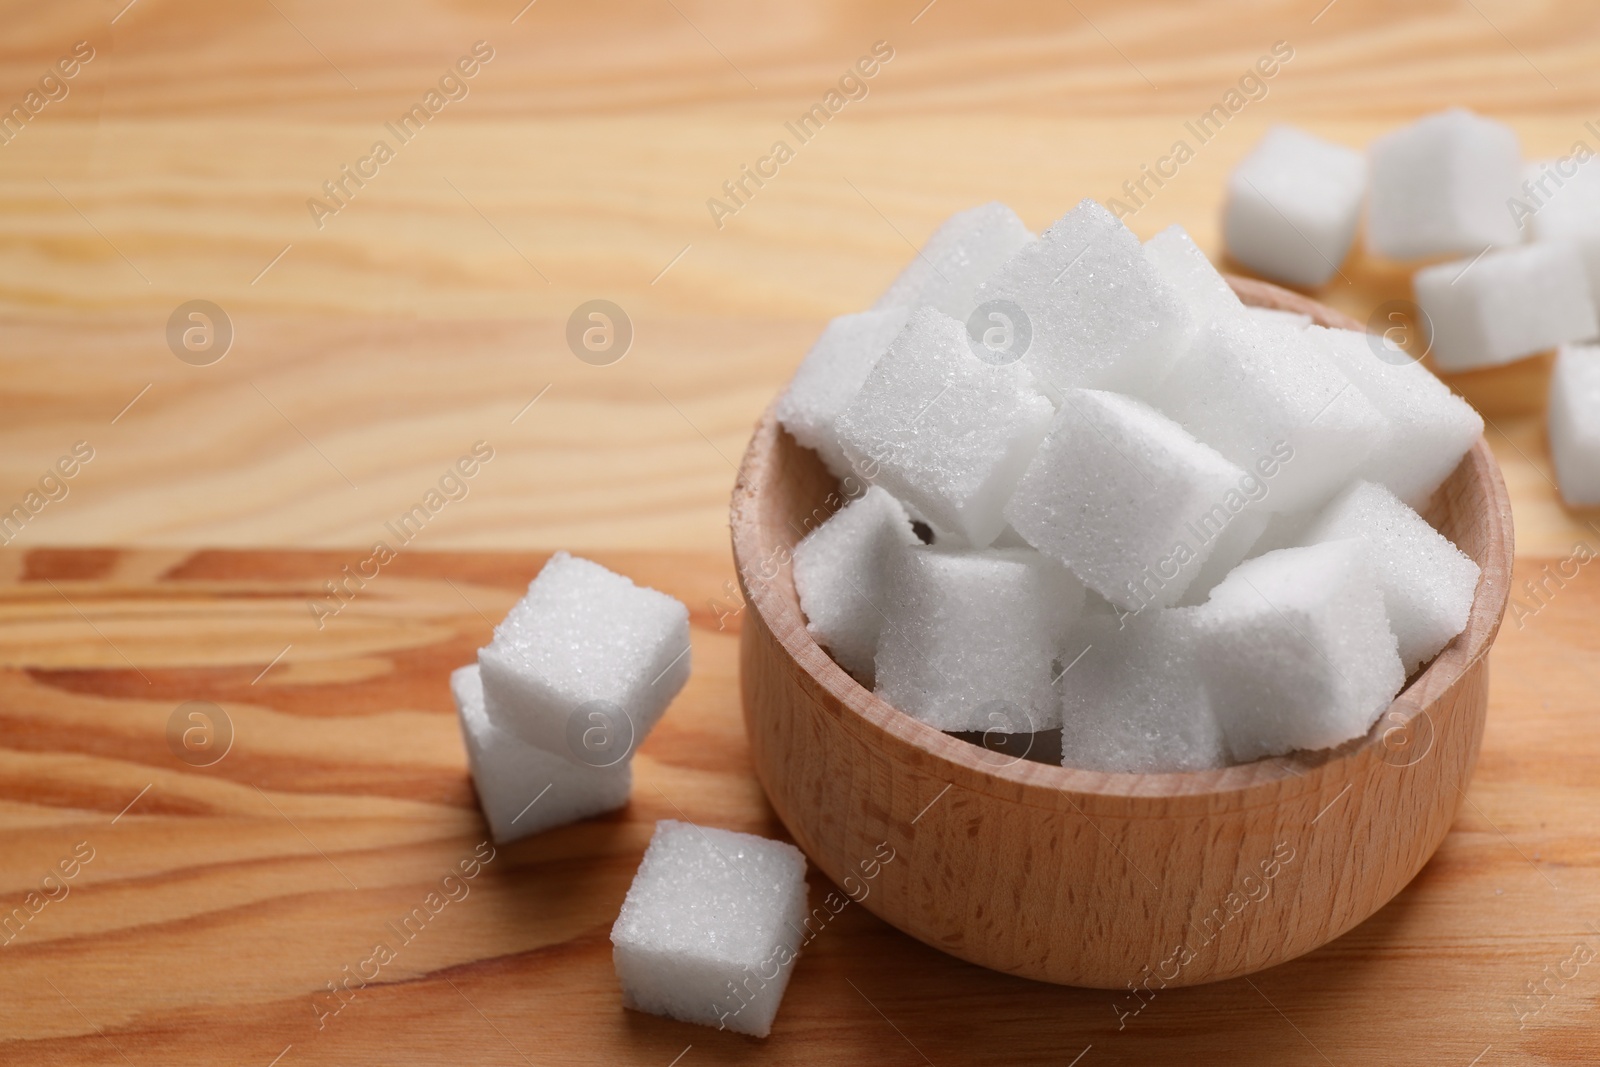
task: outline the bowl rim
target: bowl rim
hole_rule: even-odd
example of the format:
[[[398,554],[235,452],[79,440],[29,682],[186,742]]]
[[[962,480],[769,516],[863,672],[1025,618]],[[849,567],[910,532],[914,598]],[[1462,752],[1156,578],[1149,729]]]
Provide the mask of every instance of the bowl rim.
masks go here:
[[[1151,773],[1103,772],[1016,759],[1008,763],[994,763],[995,753],[915,719],[863,687],[811,638],[788,578],[789,597],[769,576],[755,581],[749,571],[756,560],[774,558],[774,548],[763,535],[759,495],[781,443],[774,399],[762,414],[740,464],[729,511],[734,560],[744,598],[798,670],[802,671],[862,728],[887,734],[956,786],[1053,808],[1059,798],[1134,797],[1169,798],[1233,796],[1234,801],[1248,808],[1250,792],[1290,779],[1353,775],[1356,761],[1371,758],[1391,731],[1406,728],[1451,689],[1488,653],[1509,601],[1514,538],[1509,500],[1500,469],[1484,437],[1480,436],[1461,461],[1482,488],[1487,506],[1477,521],[1487,526],[1480,578],[1465,630],[1408,683],[1365,736],[1331,749],[1293,753],[1213,770]],[[1360,324],[1346,315],[1308,297],[1259,280],[1223,274],[1246,305],[1306,314],[1318,325],[1360,331]]]

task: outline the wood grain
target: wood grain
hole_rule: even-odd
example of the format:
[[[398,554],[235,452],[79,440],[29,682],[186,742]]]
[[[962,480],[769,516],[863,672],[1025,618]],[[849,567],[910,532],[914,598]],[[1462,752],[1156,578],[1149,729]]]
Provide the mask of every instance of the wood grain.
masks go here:
[[[18,500],[76,440],[92,441],[97,458],[0,553],[0,887],[14,904],[83,839],[97,856],[0,956],[0,1060],[50,1064],[566,1062],[722,1061],[940,1063],[993,1059],[1099,1062],[1451,1062],[1592,1062],[1596,979],[1587,966],[1519,1029],[1506,1001],[1557,968],[1600,919],[1591,833],[1600,808],[1585,761],[1600,751],[1592,621],[1600,595],[1587,567],[1560,587],[1543,575],[1594,529],[1555,502],[1541,425],[1545,361],[1451,379],[1487,416],[1517,514],[1522,582],[1555,588],[1501,633],[1480,768],[1445,846],[1397,901],[1323,950],[1251,980],[1165,993],[1120,1034],[1104,996],[1036,985],[952,961],[848,906],[808,951],[766,1046],[620,1011],[604,938],[654,818],[679,815],[762,833],[779,832],[754,780],[738,715],[725,503],[748,432],[827,317],[866,306],[946,214],[997,196],[1042,227],[1080,196],[1111,197],[1277,38],[1294,42],[1297,60],[1131,222],[1143,236],[1180,221],[1214,254],[1224,176],[1270,121],[1289,120],[1352,146],[1425,111],[1462,102],[1513,123],[1531,155],[1564,152],[1594,116],[1596,11],[1573,0],[1543,4],[1280,0],[1050,4],[621,2],[594,6],[518,0],[208,4],[195,0],[10,0],[0,50],[0,103],[13,103],[78,38],[99,50],[70,91],[0,155],[0,509]],[[443,684],[542,559],[526,549],[607,548],[604,561],[695,606],[696,678],[642,753],[634,802],[624,814],[502,851],[468,898],[321,1032],[310,999],[482,838]],[[321,231],[304,203],[476,39],[498,50],[471,90]],[[303,604],[481,438],[498,456],[359,602],[319,633]],[[720,231],[704,203],[877,38],[898,50],[872,88]],[[166,720],[188,699],[217,700],[241,726],[232,752],[210,770],[182,765],[165,745]],[[603,369],[573,359],[562,336],[573,307],[596,296],[620,302],[638,329],[628,357]],[[222,304],[238,328],[228,357],[202,369],[175,360],[163,332],[175,305],[200,296]],[[1320,298],[1361,318],[1409,285],[1404,271],[1356,259]],[[213,545],[322,547],[326,552],[196,551]]]
[[[205,5],[195,0],[62,0],[45,10],[13,0],[0,55],[0,102],[16,100],[75,39],[92,40],[98,55],[0,156],[0,331],[9,388],[0,393],[0,506],[20,499],[49,463],[80,438],[99,450],[69,499],[37,515],[19,545],[364,545],[471,441],[492,440],[503,457],[458,515],[429,531],[430,547],[708,548],[722,544],[727,492],[748,431],[828,316],[864,308],[946,214],[997,197],[1041,228],[1081,197],[1112,198],[1279,39],[1296,57],[1130,221],[1143,236],[1180,221],[1214,254],[1224,177],[1271,121],[1293,121],[1351,146],[1429,110],[1462,102],[1513,123],[1531,155],[1564,152],[1586,132],[1600,88],[1591,46],[1600,18],[1590,4],[1418,3],[1296,0],[974,5],[878,0],[865,4],[630,0],[592,7],[514,0]],[[1564,555],[1595,530],[1556,502],[1540,420],[1547,367],[1540,360],[1451,380],[1488,414],[1529,553]],[[305,204],[478,39],[497,51],[460,99],[319,230]],[[718,230],[705,205],[878,39],[896,49],[871,86]],[[562,339],[569,313],[595,296],[620,302],[638,327],[633,351],[613,367],[576,361]],[[164,323],[182,300],[215,300],[236,324],[234,351],[211,368],[180,364],[165,347]],[[1318,296],[1364,321],[1382,300],[1408,293],[1405,271],[1358,257]],[[510,419],[548,384],[549,392],[514,425]]]
[[[0,591],[0,900],[12,908],[84,840],[95,854],[0,954],[0,1059],[9,1064],[269,1064],[418,1064],[459,1061],[666,1064],[692,1044],[682,1063],[1068,1062],[1092,1044],[1082,1062],[1467,1064],[1489,1046],[1484,1062],[1587,1064],[1599,1056],[1600,973],[1590,963],[1565,982],[1551,978],[1579,943],[1600,949],[1600,869],[1591,846],[1600,792],[1578,753],[1600,751],[1600,700],[1595,683],[1600,582],[1587,567],[1520,626],[1509,619],[1491,655],[1493,686],[1479,766],[1449,834],[1429,865],[1388,907],[1321,950],[1248,979],[1160,992],[1119,1031],[1115,994],[1042,985],[964,964],[898,933],[856,903],[843,908],[801,956],[772,1037],[764,1042],[623,1011],[605,938],[655,819],[674,817],[783,837],[753,775],[736,695],[737,629],[721,554],[601,554],[603,562],[691,604],[696,674],[639,754],[632,802],[624,811],[498,850],[463,901],[452,903],[321,1031],[313,1001],[484,839],[446,689],[447,670],[468,658],[543,559],[535,554],[405,554],[320,633],[303,600],[348,559],[338,553],[30,551]],[[167,746],[166,722],[181,702],[215,701],[237,728],[232,751],[209,769],[183,764]],[[812,902],[838,888],[812,870]],[[1515,581],[1536,577],[1540,561],[1522,560]],[[1534,1001],[1524,985],[1549,981],[1549,995]]]

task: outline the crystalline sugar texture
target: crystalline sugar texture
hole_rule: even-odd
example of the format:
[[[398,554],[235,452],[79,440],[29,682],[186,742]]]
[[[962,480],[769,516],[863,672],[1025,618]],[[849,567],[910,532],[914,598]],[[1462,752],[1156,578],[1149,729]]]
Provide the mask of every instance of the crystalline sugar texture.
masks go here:
[[[885,609],[888,618],[880,637],[876,665],[876,693],[902,711],[942,730],[994,730],[1000,733],[1031,733],[1059,725],[1058,691],[1052,685],[1052,664],[1071,621],[1081,609],[1083,587],[1060,567],[1032,551],[1020,549],[954,550],[915,546],[896,553],[889,572]]]
[[[1266,511],[1247,508],[1234,515],[1217,537],[1203,564],[1178,602],[1181,606],[1193,606],[1204,602],[1213,588],[1218,584],[1239,564],[1251,556],[1262,554],[1266,549],[1258,547],[1275,515]]]
[[[1202,325],[1219,315],[1239,312],[1244,306],[1227,282],[1181,226],[1175,224],[1162,231],[1143,244],[1144,254],[1163,279],[1176,290],[1188,309],[1192,328],[1196,330]]]
[[[479,651],[487,713],[497,726],[543,749],[585,763],[606,759],[614,748],[629,753],[640,743],[687,680],[690,668],[688,613],[684,605],[666,594],[639,586],[593,562],[558,551],[548,562],[497,628],[492,643]]]
[[[1568,504],[1578,507],[1600,505],[1600,346],[1592,345],[1564,346],[1558,354],[1550,381],[1547,420],[1550,445],[1561,494]]]
[[[451,674],[451,690],[456,704],[471,775],[494,840],[500,844],[621,807],[628,802],[631,783],[631,764],[625,759],[612,766],[593,766],[574,762],[527,743],[492,723],[486,713],[479,665],[473,664],[458,669]]]
[[[1576,245],[1585,266],[1593,301],[1600,307],[1600,157],[1591,157],[1581,164],[1568,156],[1562,159],[1531,164],[1525,172],[1524,195],[1518,199],[1516,209],[1537,242],[1567,241]]]
[[[1055,395],[1079,386],[1137,393],[1160,375],[1177,358],[1194,329],[1186,301],[1147,258],[1137,238],[1100,204],[1086,199],[1007,263],[978,292],[979,303],[1005,300],[1019,308],[1030,327],[1031,340],[1024,357],[1044,389]]]
[[[1175,604],[1202,565],[1218,537],[1246,504],[1240,489],[1245,473],[1146,403],[1114,393],[1076,389],[1067,394],[1046,439],[1037,452],[1005,512],[1016,532],[1046,555],[1068,566],[1089,588],[1126,610]]]
[[[659,821],[611,932],[614,964],[627,1008],[760,1037],[768,1035],[792,972],[808,921],[804,855],[791,845],[747,834],[671,820]]]
[[[779,400],[776,414],[781,425],[802,445],[816,450],[834,475],[842,480],[853,472],[837,440],[836,422],[905,323],[910,310],[902,306],[842,316],[832,320],[812,347]]]
[[[1223,226],[1226,245],[1233,258],[1262,276],[1292,285],[1319,286],[1331,279],[1351,249],[1368,180],[1366,160],[1359,152],[1322,140],[1288,125],[1275,125],[1234,171],[1229,180]]]
[[[1585,270],[1575,246],[1566,242],[1548,242],[1491,252],[1474,261],[1470,259],[1428,267],[1414,275],[1416,300],[1431,327],[1431,345],[1436,362],[1443,371],[1455,371],[1509,362],[1564,343],[1593,338],[1600,330]]]
[[[1483,422],[1478,413],[1427,369],[1378,335],[1312,326],[1308,332],[1321,351],[1387,419],[1387,430],[1358,474],[1362,479],[1383,484],[1414,508],[1421,508],[1482,434]]]
[[[1372,251],[1399,260],[1446,254],[1475,254],[1487,246],[1517,244],[1520,228],[1507,204],[1520,194],[1522,163],[1518,140],[1512,128],[1459,107],[1426,117],[1376,140],[1369,148],[1370,174],[1366,239]]]
[[[930,306],[964,322],[976,306],[975,292],[999,267],[1036,238],[1009,207],[996,201],[953,214],[935,233],[874,306],[874,310]]]
[[[1153,402],[1197,438],[1240,467],[1261,476],[1270,488],[1261,506],[1272,511],[1294,510],[1323,504],[1367,459],[1385,428],[1385,418],[1350,381],[1318,352],[1305,331],[1240,316],[1215,320],[1200,331],[1188,352],[1156,391]]]
[[[919,543],[904,508],[885,490],[874,486],[806,536],[793,550],[793,577],[810,633],[845,670],[870,685],[880,631],[883,625],[884,577],[896,549]]]
[[[1385,613],[1383,597],[1360,542],[1347,540],[1270,552],[1239,565],[1195,611],[1202,646],[1196,660],[1233,759],[1247,761],[1301,749],[1312,750],[1335,746],[1364,734],[1400,690],[1406,678]]]
[[[1106,772],[1147,773],[1190,771],[1219,767],[1228,762],[1221,730],[1204,687],[1198,683],[1195,659],[1199,646],[1192,608],[1151,611],[1120,624],[1115,618],[1087,618],[1073,633],[1082,653],[1062,677],[1062,765]],[[1069,641],[1067,658],[1076,656]]]
[[[1306,329],[1312,325],[1312,318],[1307,314],[1259,306],[1249,306],[1244,309],[1249,316],[1265,322],[1282,326],[1290,326],[1296,329]]]
[[[1466,627],[1479,577],[1479,567],[1390,491],[1370,482],[1358,482],[1335,498],[1317,519],[1303,539],[1309,544],[1354,538],[1367,546],[1366,558],[1382,592],[1390,627],[1397,639],[1400,659],[1408,672],[1429,661]]]
[[[1302,546],[1304,533],[1320,513],[1320,508],[1302,511],[1272,513],[1267,525],[1250,550],[1250,558],[1281,549]]]
[[[976,548],[990,544],[1005,525],[1000,513],[1054,413],[1050,402],[1037,391],[1031,374],[1020,361],[996,365],[973,354],[964,325],[932,308],[916,310],[905,330],[897,337],[838,422],[840,440],[856,469],[927,518],[937,529],[955,532]]]

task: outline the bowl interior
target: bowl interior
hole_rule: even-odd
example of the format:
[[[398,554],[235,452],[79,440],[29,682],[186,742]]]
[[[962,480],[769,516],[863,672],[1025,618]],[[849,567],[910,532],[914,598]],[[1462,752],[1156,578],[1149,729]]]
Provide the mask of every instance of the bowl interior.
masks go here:
[[[735,492],[732,520],[736,560],[748,599],[791,656],[807,667],[815,682],[869,724],[903,740],[972,784],[988,779],[1007,793],[1019,786],[1082,794],[1180,796],[1245,790],[1325,766],[1402,734],[1489,648],[1507,604],[1512,553],[1510,504],[1496,463],[1485,441],[1478,441],[1424,509],[1424,517],[1479,565],[1482,572],[1467,627],[1448,647],[1414,676],[1367,735],[1334,749],[1270,758],[1217,770],[1153,774],[1107,773],[1026,761],[999,762],[984,748],[926,725],[879,699],[833,662],[807,633],[788,563],[795,544],[866,487],[837,481],[812,450],[802,447],[778,427],[770,406],[750,443]],[[1304,313],[1321,325],[1359,330],[1354,320],[1307,298],[1257,280],[1228,278],[1246,304]]]

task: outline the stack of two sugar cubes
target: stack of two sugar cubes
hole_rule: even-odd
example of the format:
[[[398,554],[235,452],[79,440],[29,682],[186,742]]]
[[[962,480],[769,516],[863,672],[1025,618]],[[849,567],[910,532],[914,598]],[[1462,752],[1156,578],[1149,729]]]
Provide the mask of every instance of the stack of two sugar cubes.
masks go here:
[[[690,650],[687,608],[672,596],[636,584],[594,562],[558,552],[548,561],[472,664],[453,671],[451,682],[472,776],[495,841],[506,842],[621,807],[630,798],[632,755],[689,678]],[[769,1032],[806,930],[805,858],[794,846],[738,832],[670,820],[659,822],[611,934],[624,1003],[631,1008],[761,1036]]]
[[[630,796],[632,755],[688,679],[690,668],[688,613],[682,602],[655,590],[642,587],[592,561],[558,552],[549,560],[479,654],[477,663],[457,669],[450,678],[472,775],[494,839],[502,843],[621,807]]]
[[[832,469],[850,503],[805,536],[794,552],[794,579],[810,631],[843,668],[904,712],[946,731],[1015,734],[1061,730],[1062,763],[1113,772],[1190,770],[1340,743],[1365,733],[1413,670],[1439,652],[1466,623],[1479,569],[1417,514],[1482,432],[1480,417],[1419,364],[1389,361],[1367,335],[1312,326],[1304,319],[1247,308],[1179,227],[1144,244],[1097,203],[1086,201],[1037,238],[1002,204],[959,213],[941,228],[874,309],[831,322],[778,403],[779,422]]]

